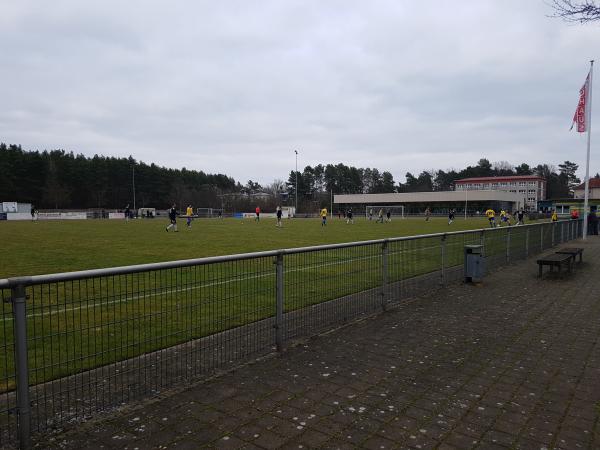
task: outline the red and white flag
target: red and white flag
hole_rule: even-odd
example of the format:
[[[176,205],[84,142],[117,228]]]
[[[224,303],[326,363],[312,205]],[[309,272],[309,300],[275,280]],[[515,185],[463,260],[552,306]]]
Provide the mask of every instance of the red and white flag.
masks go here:
[[[588,96],[590,75],[589,73],[583,86],[580,90],[580,96],[578,105],[574,115],[572,124],[570,130],[572,130],[574,125],[577,124],[577,132],[587,132],[586,113],[586,105]]]

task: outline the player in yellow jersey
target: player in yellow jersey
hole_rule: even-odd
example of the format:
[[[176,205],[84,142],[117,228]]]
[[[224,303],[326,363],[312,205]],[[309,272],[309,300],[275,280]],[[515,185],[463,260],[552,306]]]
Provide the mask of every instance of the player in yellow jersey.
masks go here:
[[[321,208],[320,214],[322,221],[321,223],[323,227],[327,225],[327,210],[328,209],[324,208],[322,210]]]
[[[191,228],[192,217],[194,213],[191,205],[188,205],[187,210],[186,208],[187,223],[187,227],[190,228]]]
[[[501,227],[503,223],[505,223],[510,226],[509,217],[508,213],[504,210],[502,209],[500,212],[500,225]]]
[[[492,228],[496,227],[495,216],[495,211],[491,208],[487,210],[486,211],[485,213],[489,221],[490,225]]]
[[[558,218],[556,210],[554,210],[552,211],[551,220],[553,222],[557,222],[558,220]]]

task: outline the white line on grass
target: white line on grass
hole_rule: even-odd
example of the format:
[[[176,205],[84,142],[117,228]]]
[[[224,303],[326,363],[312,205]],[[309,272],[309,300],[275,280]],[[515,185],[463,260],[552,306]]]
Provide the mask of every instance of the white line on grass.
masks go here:
[[[162,295],[165,294],[171,294],[184,292],[238,282],[248,281],[253,279],[257,279],[276,275],[273,271],[272,273],[260,274],[248,277],[209,283],[201,285],[149,293],[145,294],[136,295],[115,300],[73,307],[67,307],[60,309],[60,305],[57,305],[55,310],[51,310],[47,312],[28,314],[27,318],[39,317],[71,312],[91,308],[102,308],[103,306]],[[290,273],[348,263],[376,258],[383,257],[379,254],[374,255],[333,262],[286,270],[286,273]],[[403,249],[398,251],[390,252],[389,255],[397,255],[414,249]],[[419,251],[426,250],[437,249],[439,246],[420,247]],[[6,317],[1,320],[4,322],[13,320],[13,317]]]

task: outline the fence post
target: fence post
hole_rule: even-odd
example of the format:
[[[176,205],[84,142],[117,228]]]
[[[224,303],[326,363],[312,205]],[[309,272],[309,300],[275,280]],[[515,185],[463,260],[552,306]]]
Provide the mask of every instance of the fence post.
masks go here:
[[[276,257],[276,314],[275,322],[276,334],[276,343],[277,351],[280,352],[283,350],[283,323],[284,301],[284,269],[283,252],[280,252]]]
[[[386,309],[386,304],[388,300],[388,269],[389,263],[388,259],[389,253],[389,243],[386,238],[383,242],[381,249],[382,253],[382,279],[381,298],[381,302],[382,310],[385,311]]]
[[[485,237],[484,235],[485,231],[483,228],[480,233],[480,245],[482,245],[482,254],[484,258],[485,256]]]
[[[555,243],[555,235],[556,227],[557,223],[555,222],[552,223],[551,232],[551,248],[554,247]]]
[[[560,223],[561,231],[561,236],[560,240],[561,244],[564,243],[564,222],[562,222]]]
[[[510,254],[511,234],[511,228],[509,227],[507,228],[506,245],[506,262],[509,263],[510,261]]]
[[[525,254],[526,258],[529,257],[529,227],[527,227],[525,231]]]
[[[31,449],[30,431],[31,427],[31,412],[29,392],[28,357],[27,334],[26,301],[26,288],[24,284],[19,284],[12,288],[11,297],[14,321],[14,339],[17,399],[17,420],[19,447],[22,450]]]
[[[543,251],[543,240],[544,224],[542,223],[540,227],[540,252]]]
[[[446,255],[446,234],[443,234],[441,238],[441,285],[444,287],[446,284],[445,277]]]

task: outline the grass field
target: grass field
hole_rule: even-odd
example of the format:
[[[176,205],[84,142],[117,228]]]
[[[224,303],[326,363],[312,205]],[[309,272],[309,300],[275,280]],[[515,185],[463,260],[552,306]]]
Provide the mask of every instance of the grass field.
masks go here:
[[[275,310],[275,268],[272,258],[263,258],[55,283],[30,287],[27,308],[30,365],[34,384],[72,374],[271,317]],[[382,224],[359,219],[352,226],[337,218],[322,228],[319,219],[286,220],[282,229],[276,228],[274,219],[264,219],[259,223],[249,220],[197,220],[190,231],[181,223],[179,233],[165,232],[165,222],[160,220],[116,221],[0,222],[0,238],[4,246],[0,278],[211,256],[246,252],[481,228],[486,226],[485,219],[458,220],[449,227],[445,219],[438,218],[426,222],[422,219],[408,219]],[[297,310],[313,304],[382,287],[382,250],[380,244],[285,256],[284,298],[286,312]],[[441,239],[437,237],[390,243],[387,274],[389,282],[412,279],[422,274],[441,273]],[[495,230],[485,234],[485,256],[504,259],[508,242],[513,255],[523,254],[526,230],[531,228],[529,247],[534,252],[541,240],[548,244],[554,231],[549,224],[543,227],[512,227],[510,241],[505,230]],[[5,339],[0,345],[0,392],[14,389],[14,366],[12,346],[13,324],[10,304],[4,303],[0,320],[0,335]],[[461,266],[464,244],[482,242],[479,232],[451,236],[444,242],[445,267]],[[8,298],[10,291],[0,290],[1,297]]]
[[[285,220],[282,229],[276,228],[274,219],[262,219],[258,224],[254,220],[226,219],[199,219],[194,221],[191,230],[186,229],[184,220],[179,220],[179,233],[165,232],[166,221],[161,219],[124,221],[116,220],[13,222],[0,222],[0,241],[2,245],[2,256],[0,266],[0,278],[80,270],[250,252],[274,249],[310,246],[322,244],[357,241],[487,227],[487,222],[484,218],[458,219],[449,227],[445,218],[433,218],[427,223],[421,218],[398,220],[388,223],[380,224],[360,218],[352,225],[348,225],[342,220],[335,218],[329,221],[327,227],[321,227],[319,219],[307,219]]]

